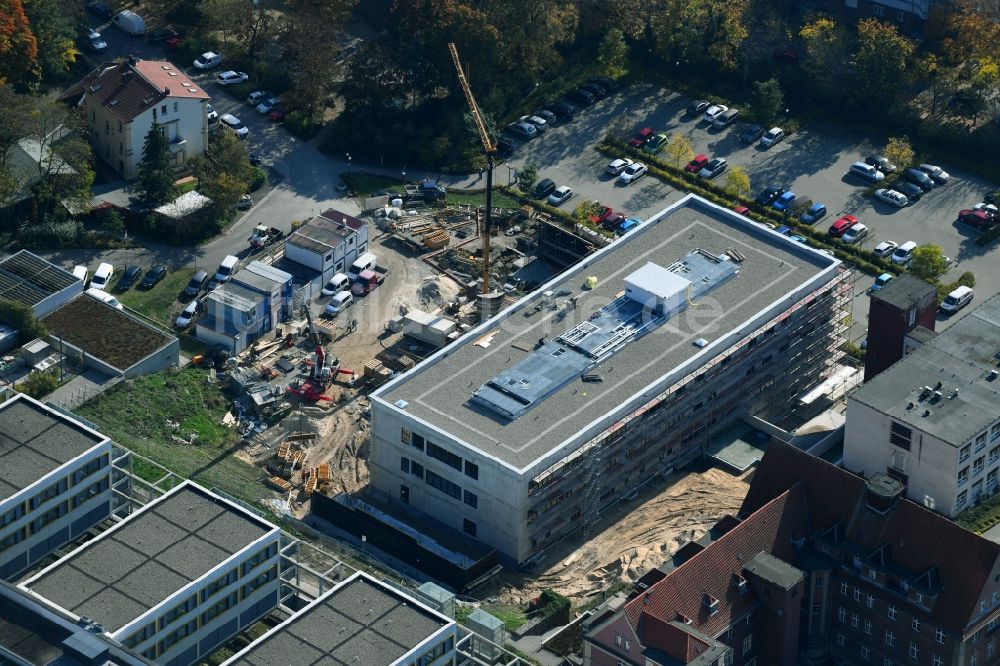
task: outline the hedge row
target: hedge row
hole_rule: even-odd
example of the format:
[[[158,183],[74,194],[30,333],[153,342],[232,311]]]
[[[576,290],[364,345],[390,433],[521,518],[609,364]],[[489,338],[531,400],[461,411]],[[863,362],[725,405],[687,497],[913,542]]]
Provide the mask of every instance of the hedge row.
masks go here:
[[[649,172],[672,186],[698,195],[714,203],[728,208],[738,204],[748,207],[750,211],[747,216],[757,222],[768,222],[791,227],[799,234],[810,240],[812,245],[830,249],[838,259],[850,263],[863,270],[876,275],[887,271],[898,272],[902,269],[886,260],[877,258],[857,247],[831,237],[823,230],[801,223],[794,217],[785,215],[767,206],[762,206],[746,196],[737,196],[727,192],[722,187],[667,163],[657,156],[644,153],[621,142],[606,139],[596,147],[598,151],[610,157],[617,157],[623,154],[642,161],[649,167]]]

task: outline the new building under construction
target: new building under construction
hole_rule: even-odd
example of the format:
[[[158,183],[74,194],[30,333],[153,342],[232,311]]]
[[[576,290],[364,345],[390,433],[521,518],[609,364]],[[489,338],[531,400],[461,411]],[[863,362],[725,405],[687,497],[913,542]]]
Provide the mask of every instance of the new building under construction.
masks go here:
[[[639,228],[592,255],[377,391],[372,397],[371,493],[383,503],[404,505],[496,548],[510,563],[525,564],[557,540],[570,534],[587,535],[603,508],[634,493],[645,482],[698,460],[713,437],[746,414],[779,419],[794,400],[824,378],[840,354],[851,292],[848,272],[838,260],[691,194],[651,218]]]

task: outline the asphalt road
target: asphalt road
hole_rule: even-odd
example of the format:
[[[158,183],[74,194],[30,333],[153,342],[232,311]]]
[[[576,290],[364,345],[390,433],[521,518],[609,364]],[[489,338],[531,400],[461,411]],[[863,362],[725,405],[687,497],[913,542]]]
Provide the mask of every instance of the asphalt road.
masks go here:
[[[612,127],[622,127],[627,134],[646,126],[658,131],[685,133],[696,153],[726,158],[731,166],[742,166],[749,173],[754,194],[773,181],[807,198],[826,204],[832,213],[816,224],[825,229],[841,212],[854,214],[874,231],[862,245],[870,249],[883,239],[938,244],[955,262],[944,279],[953,280],[966,269],[977,275],[976,298],[981,301],[1000,291],[1000,272],[993,271],[997,249],[976,246],[977,231],[955,222],[957,211],[981,201],[982,194],[998,186],[968,174],[955,164],[939,164],[951,174],[951,182],[926,194],[920,201],[900,210],[863,195],[864,188],[845,176],[850,164],[880,150],[886,140],[839,127],[814,124],[792,135],[768,151],[738,141],[740,123],[720,132],[710,131],[704,122],[684,115],[690,98],[649,85],[632,87],[582,110],[573,121],[547,130],[545,134],[520,146],[510,164],[518,168],[531,162],[539,167],[539,178],[551,178],[559,185],[570,185],[576,196],[563,206],[571,210],[581,198],[597,199],[621,212],[645,218],[680,198],[683,194],[649,176],[625,188],[603,172],[609,160],[592,149]],[[868,300],[864,295],[871,279],[861,275],[857,282],[852,337],[857,338],[864,334]],[[969,310],[955,317],[938,320],[938,331]],[[508,175],[501,168],[500,181]]]

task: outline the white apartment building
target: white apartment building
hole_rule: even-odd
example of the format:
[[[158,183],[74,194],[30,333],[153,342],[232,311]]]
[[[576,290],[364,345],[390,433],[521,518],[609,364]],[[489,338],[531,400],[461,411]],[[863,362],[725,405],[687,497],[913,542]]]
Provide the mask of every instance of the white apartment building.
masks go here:
[[[11,580],[54,551],[109,517],[113,509],[112,440],[76,420],[42,404],[24,394],[18,394],[0,405],[0,578]]]
[[[190,159],[204,154],[208,144],[207,104],[210,97],[181,69],[166,61],[140,60],[134,57],[119,63],[108,63],[96,69],[66,92],[60,99],[78,105],[83,109],[90,130],[94,154],[127,179],[136,178],[141,160],[145,138],[154,123],[158,123],[166,134],[175,167],[181,167]]]
[[[97,630],[162,666],[188,666],[206,657],[221,644],[278,606],[280,530],[247,510],[187,481],[19,585],[35,598],[78,619],[97,623]]]
[[[906,484],[907,497],[951,518],[997,491],[1000,467],[1000,297],[994,296],[859,388],[848,399],[843,466],[867,476],[883,471]]]

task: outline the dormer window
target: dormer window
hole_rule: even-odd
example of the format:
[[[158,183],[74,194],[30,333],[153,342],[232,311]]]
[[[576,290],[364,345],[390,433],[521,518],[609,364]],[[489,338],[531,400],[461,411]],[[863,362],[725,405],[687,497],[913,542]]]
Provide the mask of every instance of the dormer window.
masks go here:
[[[714,616],[718,612],[719,600],[706,592],[703,598],[703,604],[705,608],[709,611],[709,616]]]
[[[682,613],[677,612],[677,621],[688,625],[692,624],[692,620]]]
[[[734,573],[733,576],[733,584],[737,589],[740,595],[745,594],[747,589],[747,583],[746,579],[742,575]]]

